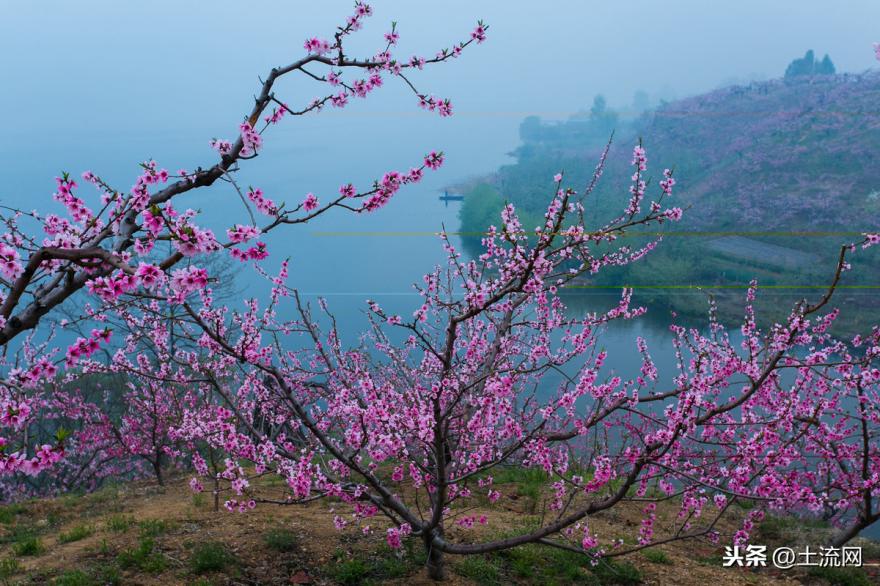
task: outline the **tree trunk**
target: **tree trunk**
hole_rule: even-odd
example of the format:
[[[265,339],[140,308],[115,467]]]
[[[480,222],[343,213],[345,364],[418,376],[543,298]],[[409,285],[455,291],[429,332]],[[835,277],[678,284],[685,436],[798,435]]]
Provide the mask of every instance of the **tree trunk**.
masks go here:
[[[432,580],[439,581],[443,581],[446,577],[445,564],[442,551],[432,544],[431,536],[427,535],[425,541],[425,545],[427,553],[426,567],[428,575]]]
[[[849,541],[854,538],[865,528],[874,523],[872,520],[868,520],[861,518],[848,527],[837,533],[832,539],[831,544],[834,547],[841,547]]]
[[[154,470],[155,475],[158,485],[164,487],[164,479],[163,475],[161,462],[160,458],[158,458],[152,462]]]

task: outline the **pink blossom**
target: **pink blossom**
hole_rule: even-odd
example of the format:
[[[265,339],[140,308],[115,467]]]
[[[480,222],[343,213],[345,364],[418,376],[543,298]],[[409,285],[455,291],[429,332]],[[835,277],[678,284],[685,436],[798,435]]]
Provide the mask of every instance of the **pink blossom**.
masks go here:
[[[304,44],[304,49],[309,52],[319,55],[323,55],[331,50],[331,46],[329,42],[325,40],[314,37],[306,40]]]

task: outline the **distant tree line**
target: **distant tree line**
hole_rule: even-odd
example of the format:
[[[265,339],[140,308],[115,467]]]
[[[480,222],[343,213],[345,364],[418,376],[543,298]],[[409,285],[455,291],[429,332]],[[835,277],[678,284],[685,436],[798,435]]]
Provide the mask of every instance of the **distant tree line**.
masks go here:
[[[835,67],[828,54],[825,54],[821,60],[817,60],[812,49],[806,52],[803,58],[793,60],[788,66],[785,73],[785,78],[790,78],[798,76],[821,75],[833,75],[836,71]]]

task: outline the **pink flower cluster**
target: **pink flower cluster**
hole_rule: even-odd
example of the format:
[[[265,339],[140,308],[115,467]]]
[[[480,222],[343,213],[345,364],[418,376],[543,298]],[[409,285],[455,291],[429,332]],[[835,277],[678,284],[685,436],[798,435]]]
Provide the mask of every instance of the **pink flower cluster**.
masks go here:
[[[16,249],[0,241],[0,273],[8,279],[13,280],[17,278],[23,270],[20,260],[20,255]]]
[[[250,201],[254,203],[258,211],[268,216],[275,216],[278,212],[278,208],[272,200],[265,197],[261,188],[250,188],[248,191],[247,196]]]
[[[240,126],[240,136],[243,145],[240,152],[240,157],[249,157],[255,155],[260,147],[262,146],[262,137],[259,132],[257,132],[249,122],[243,122]]]
[[[303,46],[307,52],[322,55],[331,51],[332,45],[326,40],[313,37],[306,40]]]
[[[170,282],[171,289],[180,295],[180,297],[185,297],[191,293],[205,288],[208,284],[208,273],[204,268],[194,267],[186,267],[188,268],[177,269],[172,272]]]
[[[101,347],[101,343],[108,344],[113,331],[109,329],[97,330],[92,330],[90,338],[79,337],[75,343],[68,347],[66,354],[66,364],[68,368],[73,366],[82,358],[89,358]]]

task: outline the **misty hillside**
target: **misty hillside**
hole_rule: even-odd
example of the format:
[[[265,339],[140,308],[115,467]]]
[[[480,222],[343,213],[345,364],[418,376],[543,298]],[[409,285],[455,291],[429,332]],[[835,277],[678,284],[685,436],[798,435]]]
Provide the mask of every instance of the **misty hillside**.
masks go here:
[[[880,143],[880,74],[844,75],[793,78],[727,88],[668,104],[649,117],[640,131],[650,151],[665,164],[674,164],[680,177],[682,198],[700,206],[691,215],[691,224],[703,228],[754,228],[766,230],[864,229],[877,225],[877,219],[865,215],[865,210],[880,211],[877,148]]]
[[[643,288],[642,298],[662,302],[676,310],[703,313],[704,300],[655,289],[672,285],[737,289],[756,277],[761,284],[783,289],[789,286],[815,288],[828,282],[841,244],[855,240],[861,232],[877,229],[880,200],[877,153],[880,146],[880,73],[794,77],[725,88],[669,103],[628,122],[609,110],[553,124],[526,118],[521,128],[522,145],[513,153],[518,162],[501,168],[495,175],[468,191],[461,213],[463,231],[476,233],[497,220],[497,213],[504,201],[512,201],[526,218],[525,226],[535,226],[552,192],[552,174],[564,169],[567,183],[579,188],[587,183],[612,127],[615,134],[601,186],[586,203],[589,218],[597,227],[621,211],[629,194],[631,148],[641,138],[648,151],[649,176],[656,178],[648,187],[648,199],[657,195],[656,179],[667,166],[674,169],[677,182],[674,198],[686,211],[682,221],[668,226],[664,243],[641,263],[604,272],[590,281],[597,285],[635,285]],[[871,251],[856,258],[857,270],[847,276],[846,287],[853,287],[840,299],[864,309],[877,305],[870,295],[857,295],[876,280],[877,254]],[[477,239],[470,239],[470,249],[475,250]]]

